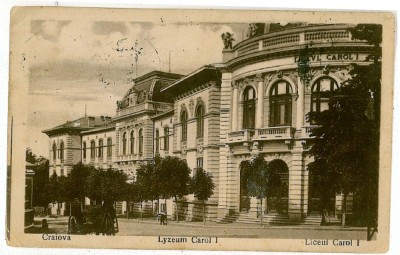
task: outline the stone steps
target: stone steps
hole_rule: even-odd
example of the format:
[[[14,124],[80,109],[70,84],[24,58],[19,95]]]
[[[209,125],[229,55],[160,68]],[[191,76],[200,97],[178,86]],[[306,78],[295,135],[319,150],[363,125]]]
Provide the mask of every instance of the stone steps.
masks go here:
[[[321,216],[317,215],[310,215],[303,219],[299,222],[290,221],[287,215],[272,214],[268,215],[263,215],[263,225],[302,225],[315,226],[319,226],[321,222]],[[233,222],[247,224],[260,224],[260,217],[256,218],[248,213],[246,212],[238,213],[224,217],[223,219],[218,219],[214,221],[221,224],[228,224]],[[333,216],[331,216],[329,220],[330,220],[330,225],[340,225],[340,220]]]

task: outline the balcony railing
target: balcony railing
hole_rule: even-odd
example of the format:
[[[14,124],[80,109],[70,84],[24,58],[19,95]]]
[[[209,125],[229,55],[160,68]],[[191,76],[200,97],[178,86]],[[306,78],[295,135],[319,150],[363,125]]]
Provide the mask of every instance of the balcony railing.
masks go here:
[[[313,31],[304,31],[294,32],[290,30],[285,31],[278,33],[281,35],[266,34],[259,37],[259,40],[249,40],[248,43],[241,43],[242,45],[235,49],[235,55],[236,57],[259,51],[270,50],[281,47],[294,46],[304,44],[310,42],[316,43],[337,42],[348,42],[352,41],[350,32],[345,28],[332,28],[328,29],[320,28],[319,30]]]
[[[311,134],[312,130],[318,127],[317,125],[313,125],[311,126],[306,126],[302,127],[302,138],[309,138]]]
[[[167,103],[157,103],[152,101],[148,101],[137,105],[132,106],[128,106],[128,107],[123,109],[117,110],[116,115],[116,117],[118,117],[142,111],[147,110],[166,111],[172,109],[172,105]]]
[[[246,129],[244,130],[243,130],[231,132],[228,135],[227,141],[230,142],[242,142],[251,140],[255,133],[254,130]]]
[[[257,131],[255,139],[258,140],[267,140],[284,139],[288,139],[292,138],[291,127],[289,126],[281,126],[279,127],[271,127],[259,129],[257,129]]]

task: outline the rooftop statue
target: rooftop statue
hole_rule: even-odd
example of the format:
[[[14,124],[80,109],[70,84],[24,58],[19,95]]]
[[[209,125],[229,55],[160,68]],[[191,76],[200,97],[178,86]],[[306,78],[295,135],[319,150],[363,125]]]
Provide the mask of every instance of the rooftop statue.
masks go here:
[[[264,23],[250,23],[249,25],[247,37],[248,36],[249,38],[260,35],[264,33],[264,29],[265,25]]]
[[[225,32],[227,33],[222,33],[221,36],[222,39],[224,44],[224,49],[232,49],[233,45],[232,44],[233,40],[234,42],[235,40],[233,37],[234,34],[232,32],[232,34],[229,32]]]

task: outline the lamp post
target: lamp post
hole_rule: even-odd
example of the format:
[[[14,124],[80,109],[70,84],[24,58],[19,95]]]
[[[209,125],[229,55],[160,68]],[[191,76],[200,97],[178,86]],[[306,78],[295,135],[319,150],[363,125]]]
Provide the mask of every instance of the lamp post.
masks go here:
[[[312,79],[312,75],[310,65],[309,57],[310,53],[309,46],[310,45],[306,44],[305,48],[300,50],[299,54],[298,69],[298,74],[300,78],[300,79],[305,86],[308,86],[311,79]]]

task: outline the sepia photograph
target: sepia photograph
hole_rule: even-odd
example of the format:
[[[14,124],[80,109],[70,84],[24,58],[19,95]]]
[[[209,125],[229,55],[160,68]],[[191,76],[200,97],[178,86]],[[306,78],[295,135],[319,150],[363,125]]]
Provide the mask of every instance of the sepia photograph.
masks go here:
[[[18,7],[11,12],[8,173],[7,234],[9,244],[20,246],[218,250],[383,252],[387,250],[389,233],[391,138],[392,117],[394,17],[390,13],[310,12],[282,11],[172,10]],[[112,244],[100,240],[116,240]]]

